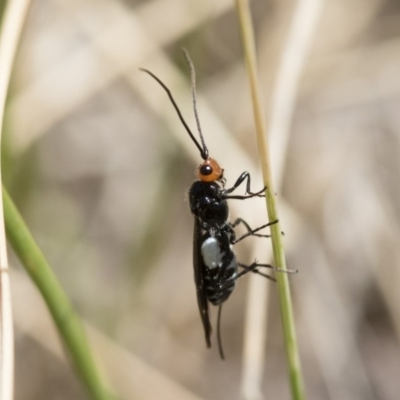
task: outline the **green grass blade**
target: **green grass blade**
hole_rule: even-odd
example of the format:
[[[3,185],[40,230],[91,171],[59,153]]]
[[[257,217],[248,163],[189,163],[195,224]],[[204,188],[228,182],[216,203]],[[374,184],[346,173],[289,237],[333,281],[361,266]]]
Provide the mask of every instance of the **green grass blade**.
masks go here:
[[[7,239],[44,298],[65,346],[71,359],[76,372],[94,400],[108,400],[112,398],[104,386],[86,337],[81,321],[75,313],[70,302],[40,249],[28,229],[26,225],[3,185],[3,201],[6,233]]]
[[[251,92],[257,137],[259,151],[263,173],[264,183],[268,189],[266,192],[266,199],[268,215],[270,221],[279,219],[274,186],[272,176],[270,162],[269,149],[262,103],[259,88],[254,33],[248,4],[248,0],[236,0],[236,5],[239,21],[245,60],[248,74]],[[305,392],[300,361],[297,342],[288,275],[284,273],[276,273],[277,280],[284,338],[287,354],[292,397],[295,400],[305,400]],[[286,269],[286,262],[281,232],[280,222],[271,226],[271,237],[276,268]]]

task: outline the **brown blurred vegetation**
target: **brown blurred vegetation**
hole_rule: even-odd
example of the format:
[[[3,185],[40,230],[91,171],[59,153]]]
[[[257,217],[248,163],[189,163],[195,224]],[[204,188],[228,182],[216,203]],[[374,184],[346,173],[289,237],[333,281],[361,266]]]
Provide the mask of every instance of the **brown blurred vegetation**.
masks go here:
[[[133,1],[89,0],[33,0],[15,66],[7,110],[3,171],[8,188],[78,312],[92,328],[94,345],[114,386],[123,399],[239,399],[246,282],[245,277],[225,307],[222,323],[227,362],[220,362],[216,349],[206,350],[197,309],[191,262],[192,224],[186,197],[199,157],[180,124],[164,92],[137,69],[145,66],[159,75],[173,89],[189,122],[193,125],[188,72],[179,48],[184,46],[190,51],[197,69],[202,124],[211,153],[225,168],[230,183],[243,169],[257,175],[257,153],[250,102],[233,2],[170,0]],[[370,400],[396,400],[400,392],[400,223],[400,111],[400,3],[396,0],[326,0],[299,85],[278,198],[284,204],[281,217],[286,236],[289,266],[301,272],[291,279],[304,375],[309,399]],[[42,301],[18,262],[11,258],[16,340],[16,400],[82,399],[86,396],[66,361]],[[271,93],[296,2],[253,0],[252,4],[267,117],[271,106]],[[289,399],[289,393],[276,290],[272,284],[269,309],[264,391],[266,398]],[[242,203],[237,210],[256,225],[267,216],[253,213],[253,207]],[[243,245],[237,250],[242,260],[265,259]],[[228,153],[237,146],[247,158],[231,161]]]

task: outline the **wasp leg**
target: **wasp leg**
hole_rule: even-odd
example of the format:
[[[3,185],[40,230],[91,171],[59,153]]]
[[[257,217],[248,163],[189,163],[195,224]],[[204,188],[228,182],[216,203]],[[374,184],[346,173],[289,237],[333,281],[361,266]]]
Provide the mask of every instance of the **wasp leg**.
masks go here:
[[[258,269],[258,267],[261,267],[270,268],[277,272],[280,272],[290,274],[297,274],[298,272],[298,270],[287,269],[277,268],[269,264],[261,264],[256,262],[251,265],[256,264]],[[238,266],[245,268],[246,266],[242,264],[239,263]]]
[[[250,189],[251,180],[250,175],[248,172],[243,172],[232,187],[223,191],[223,198],[240,199],[245,199],[253,197],[265,197],[265,193],[266,187],[265,187],[259,191],[254,193]],[[249,196],[224,196],[227,194],[231,193],[245,181],[246,179],[246,194],[249,194]]]
[[[242,271],[235,276],[235,280],[241,277],[250,272],[255,273],[273,281],[277,280],[273,277],[269,275],[263,273],[258,270],[257,268],[261,267],[270,268],[274,270],[276,269],[272,265],[266,264],[260,264],[256,262],[254,262],[249,266],[241,263],[237,263],[239,267],[243,268],[243,271]]]
[[[250,272],[256,273],[263,276],[264,277],[273,281],[277,281],[274,277],[264,274],[257,269],[259,267],[268,267],[274,269],[276,269],[272,266],[267,264],[260,264],[256,262],[255,262],[250,265],[249,266],[244,264],[238,263],[239,268],[240,267],[244,269],[232,278],[226,281],[224,285],[219,290],[223,290],[228,287],[235,281]]]
[[[297,274],[299,270],[294,270],[277,268],[269,264],[261,264],[256,261],[250,265],[249,266],[241,263],[238,263],[239,268],[240,266],[244,270],[239,273],[232,279],[225,283],[227,287],[232,281],[236,281],[236,280],[250,272],[258,274],[264,277],[273,281],[277,281],[276,280],[275,278],[263,273],[258,270],[258,268],[269,268],[277,272],[280,272],[290,274]]]
[[[221,318],[222,308],[222,304],[220,304],[218,308],[217,327],[217,334],[219,353],[222,360],[225,360],[225,358],[222,344],[221,329]]]
[[[242,224],[246,227],[248,232],[237,239],[233,240],[231,244],[235,244],[249,236],[253,236],[269,238],[272,235],[260,234],[255,233],[269,226],[276,224],[280,220],[276,220],[263,225],[257,228],[253,229],[252,230],[248,223],[241,218],[237,218],[231,225],[232,228],[234,228],[240,224]]]

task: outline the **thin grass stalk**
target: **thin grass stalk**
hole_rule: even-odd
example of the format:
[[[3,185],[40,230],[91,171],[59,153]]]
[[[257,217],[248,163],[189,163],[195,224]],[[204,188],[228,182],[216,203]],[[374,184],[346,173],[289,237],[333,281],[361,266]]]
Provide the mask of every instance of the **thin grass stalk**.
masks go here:
[[[13,396],[13,343],[12,320],[7,256],[6,249],[5,231],[16,252],[37,285],[50,309],[51,313],[74,363],[76,369],[94,400],[105,400],[110,398],[103,387],[78,318],[73,314],[71,306],[41,252],[26,227],[6,191],[4,191],[4,197],[0,197],[0,257],[1,277],[0,288],[1,328],[0,337],[1,341],[0,358],[0,399],[5,400],[11,400]],[[19,39],[30,3],[30,0],[14,0],[8,1],[2,21],[2,27],[0,35],[0,140],[3,124],[4,108],[13,64]]]
[[[258,145],[263,175],[264,183],[267,188],[266,193],[266,202],[269,221],[273,221],[279,219],[274,186],[272,176],[268,142],[259,84],[256,56],[254,32],[247,0],[236,0],[236,5],[240,28],[245,60],[250,86]],[[287,355],[292,396],[293,400],[301,400],[305,399],[305,392],[298,349],[288,275],[284,273],[276,273],[284,338]],[[286,269],[286,264],[280,222],[271,226],[271,237],[275,264],[277,268]]]
[[[106,390],[88,343],[81,321],[75,313],[70,302],[40,249],[28,229],[6,190],[3,185],[3,200],[6,234],[9,242],[25,268],[41,293],[47,305],[68,353],[71,359],[76,372],[87,389],[92,399],[97,400],[108,400],[113,398]]]
[[[14,346],[11,295],[5,234],[3,207],[1,196],[0,197],[0,309],[0,399],[5,400],[13,400],[14,373]],[[9,0],[7,4],[1,19],[0,44],[0,144],[2,135],[4,111],[11,73],[17,46],[27,12],[30,2],[29,0]],[[0,168],[0,185],[2,180],[1,177],[1,165]]]

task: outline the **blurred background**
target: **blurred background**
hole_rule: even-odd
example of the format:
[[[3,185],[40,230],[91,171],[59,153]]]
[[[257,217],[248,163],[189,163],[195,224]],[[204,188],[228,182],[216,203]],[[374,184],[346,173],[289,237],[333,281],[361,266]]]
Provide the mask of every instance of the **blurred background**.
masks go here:
[[[251,172],[253,189],[262,188],[251,105],[233,1],[155,0],[34,0],[31,6],[16,61],[8,101],[2,158],[5,183],[79,314],[87,323],[93,345],[116,393],[123,399],[242,399],[243,345],[250,277],[243,278],[224,308],[221,327],[227,361],[220,361],[216,346],[207,351],[197,306],[192,269],[192,220],[186,193],[195,178],[194,171],[201,160],[161,87],[137,68],[149,68],[171,88],[190,126],[195,130],[190,93],[190,77],[180,47],[187,47],[196,67],[200,118],[211,156],[219,160],[231,185],[243,170]],[[309,399],[398,400],[400,391],[400,249],[400,162],[400,3],[395,0],[320,0],[304,61],[297,78],[284,140],[272,137],[272,157],[289,268],[300,270],[298,275],[290,277],[305,381]],[[83,399],[87,397],[65,357],[42,299],[15,258],[10,257],[16,341],[16,400]],[[297,4],[294,0],[254,0],[250,2],[254,20],[267,124],[271,124],[274,93]],[[276,285],[253,276],[269,290],[265,319],[266,349],[260,349],[265,363],[262,388],[265,398],[290,399]],[[270,261],[270,242],[256,237],[236,246],[241,262]],[[256,228],[268,219],[261,199],[232,203],[231,217],[243,216]]]

